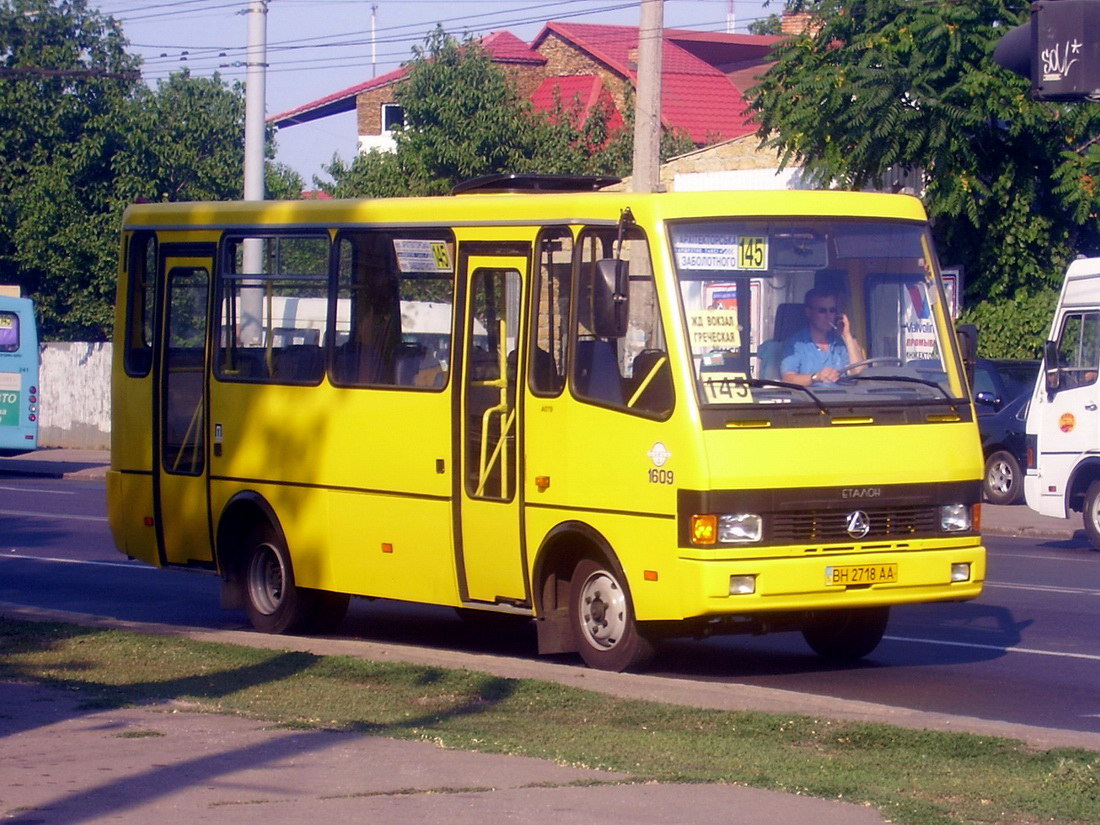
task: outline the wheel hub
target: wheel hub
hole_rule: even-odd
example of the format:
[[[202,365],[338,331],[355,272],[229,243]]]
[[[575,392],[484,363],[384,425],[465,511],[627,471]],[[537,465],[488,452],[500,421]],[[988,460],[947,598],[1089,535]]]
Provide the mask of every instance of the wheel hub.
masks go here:
[[[586,638],[595,648],[606,649],[614,647],[621,641],[625,633],[627,612],[625,595],[615,580],[603,570],[591,575],[582,589],[582,611]]]

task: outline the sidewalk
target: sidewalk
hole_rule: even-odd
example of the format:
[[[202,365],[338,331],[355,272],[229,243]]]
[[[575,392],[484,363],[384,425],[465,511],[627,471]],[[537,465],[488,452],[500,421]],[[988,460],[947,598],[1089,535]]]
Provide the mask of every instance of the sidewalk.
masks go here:
[[[91,480],[104,478],[110,463],[110,451],[70,449],[44,448],[34,452],[24,453],[13,456],[0,456],[0,476],[9,475],[25,475],[49,478],[71,478]]]
[[[873,807],[732,785],[629,784],[629,776],[526,757],[443,749],[432,742],[396,740],[345,732],[288,730],[237,717],[189,712],[181,702],[138,708],[88,710],[71,694],[22,684],[0,683],[0,774],[0,820],[11,825],[188,825],[206,820],[223,825],[266,825],[296,822],[366,822],[390,825],[425,822],[441,825],[513,824],[553,820],[554,825],[583,825],[606,819],[640,825],[691,822],[695,825],[804,825],[880,825],[886,821]]]
[[[0,475],[29,475],[43,477],[91,480],[104,478],[111,457],[108,451],[61,449],[43,449],[36,452],[10,457],[0,457]],[[1087,540],[1079,516],[1064,520],[1040,515],[1024,505],[1002,506],[985,503],[982,507],[982,534],[997,536],[1027,537],[1051,540]]]

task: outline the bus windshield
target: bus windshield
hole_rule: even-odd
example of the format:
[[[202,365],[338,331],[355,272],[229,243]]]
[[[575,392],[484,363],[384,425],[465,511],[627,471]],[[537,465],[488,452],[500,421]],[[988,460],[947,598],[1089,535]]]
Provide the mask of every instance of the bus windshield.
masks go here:
[[[947,342],[951,327],[926,226],[902,221],[784,218],[675,222],[669,227],[698,399],[705,406],[772,404],[811,405],[898,404],[959,398],[964,394]]]

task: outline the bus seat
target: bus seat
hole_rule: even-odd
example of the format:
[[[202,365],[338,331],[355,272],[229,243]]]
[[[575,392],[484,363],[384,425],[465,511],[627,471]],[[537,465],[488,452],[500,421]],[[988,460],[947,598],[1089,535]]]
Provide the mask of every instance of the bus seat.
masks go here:
[[[350,341],[335,348],[334,353],[333,375],[336,382],[341,384],[362,385],[385,383],[381,381],[383,366],[378,351],[354,341]]]
[[[281,380],[300,382],[317,382],[324,373],[324,366],[321,347],[313,345],[303,344],[288,346],[275,354],[273,378]]]
[[[574,374],[576,389],[579,396],[605,403],[620,406],[624,404],[622,382],[617,363],[617,355],[615,343],[609,340],[593,339],[577,340],[576,363]]]
[[[776,310],[772,338],[760,345],[758,352],[761,367],[759,377],[771,380],[781,380],[780,366],[787,340],[805,326],[805,312],[801,303],[781,303]]]
[[[421,344],[413,342],[403,342],[396,348],[394,360],[395,383],[399,385],[410,386],[414,385],[427,349]]]

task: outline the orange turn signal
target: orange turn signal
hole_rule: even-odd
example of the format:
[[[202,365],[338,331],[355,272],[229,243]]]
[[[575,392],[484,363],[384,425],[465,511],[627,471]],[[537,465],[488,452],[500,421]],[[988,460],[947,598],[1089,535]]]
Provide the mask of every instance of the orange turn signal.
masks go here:
[[[691,540],[693,544],[700,545],[712,545],[716,543],[717,537],[717,528],[718,520],[716,515],[710,514],[705,515],[693,515],[691,518]]]

